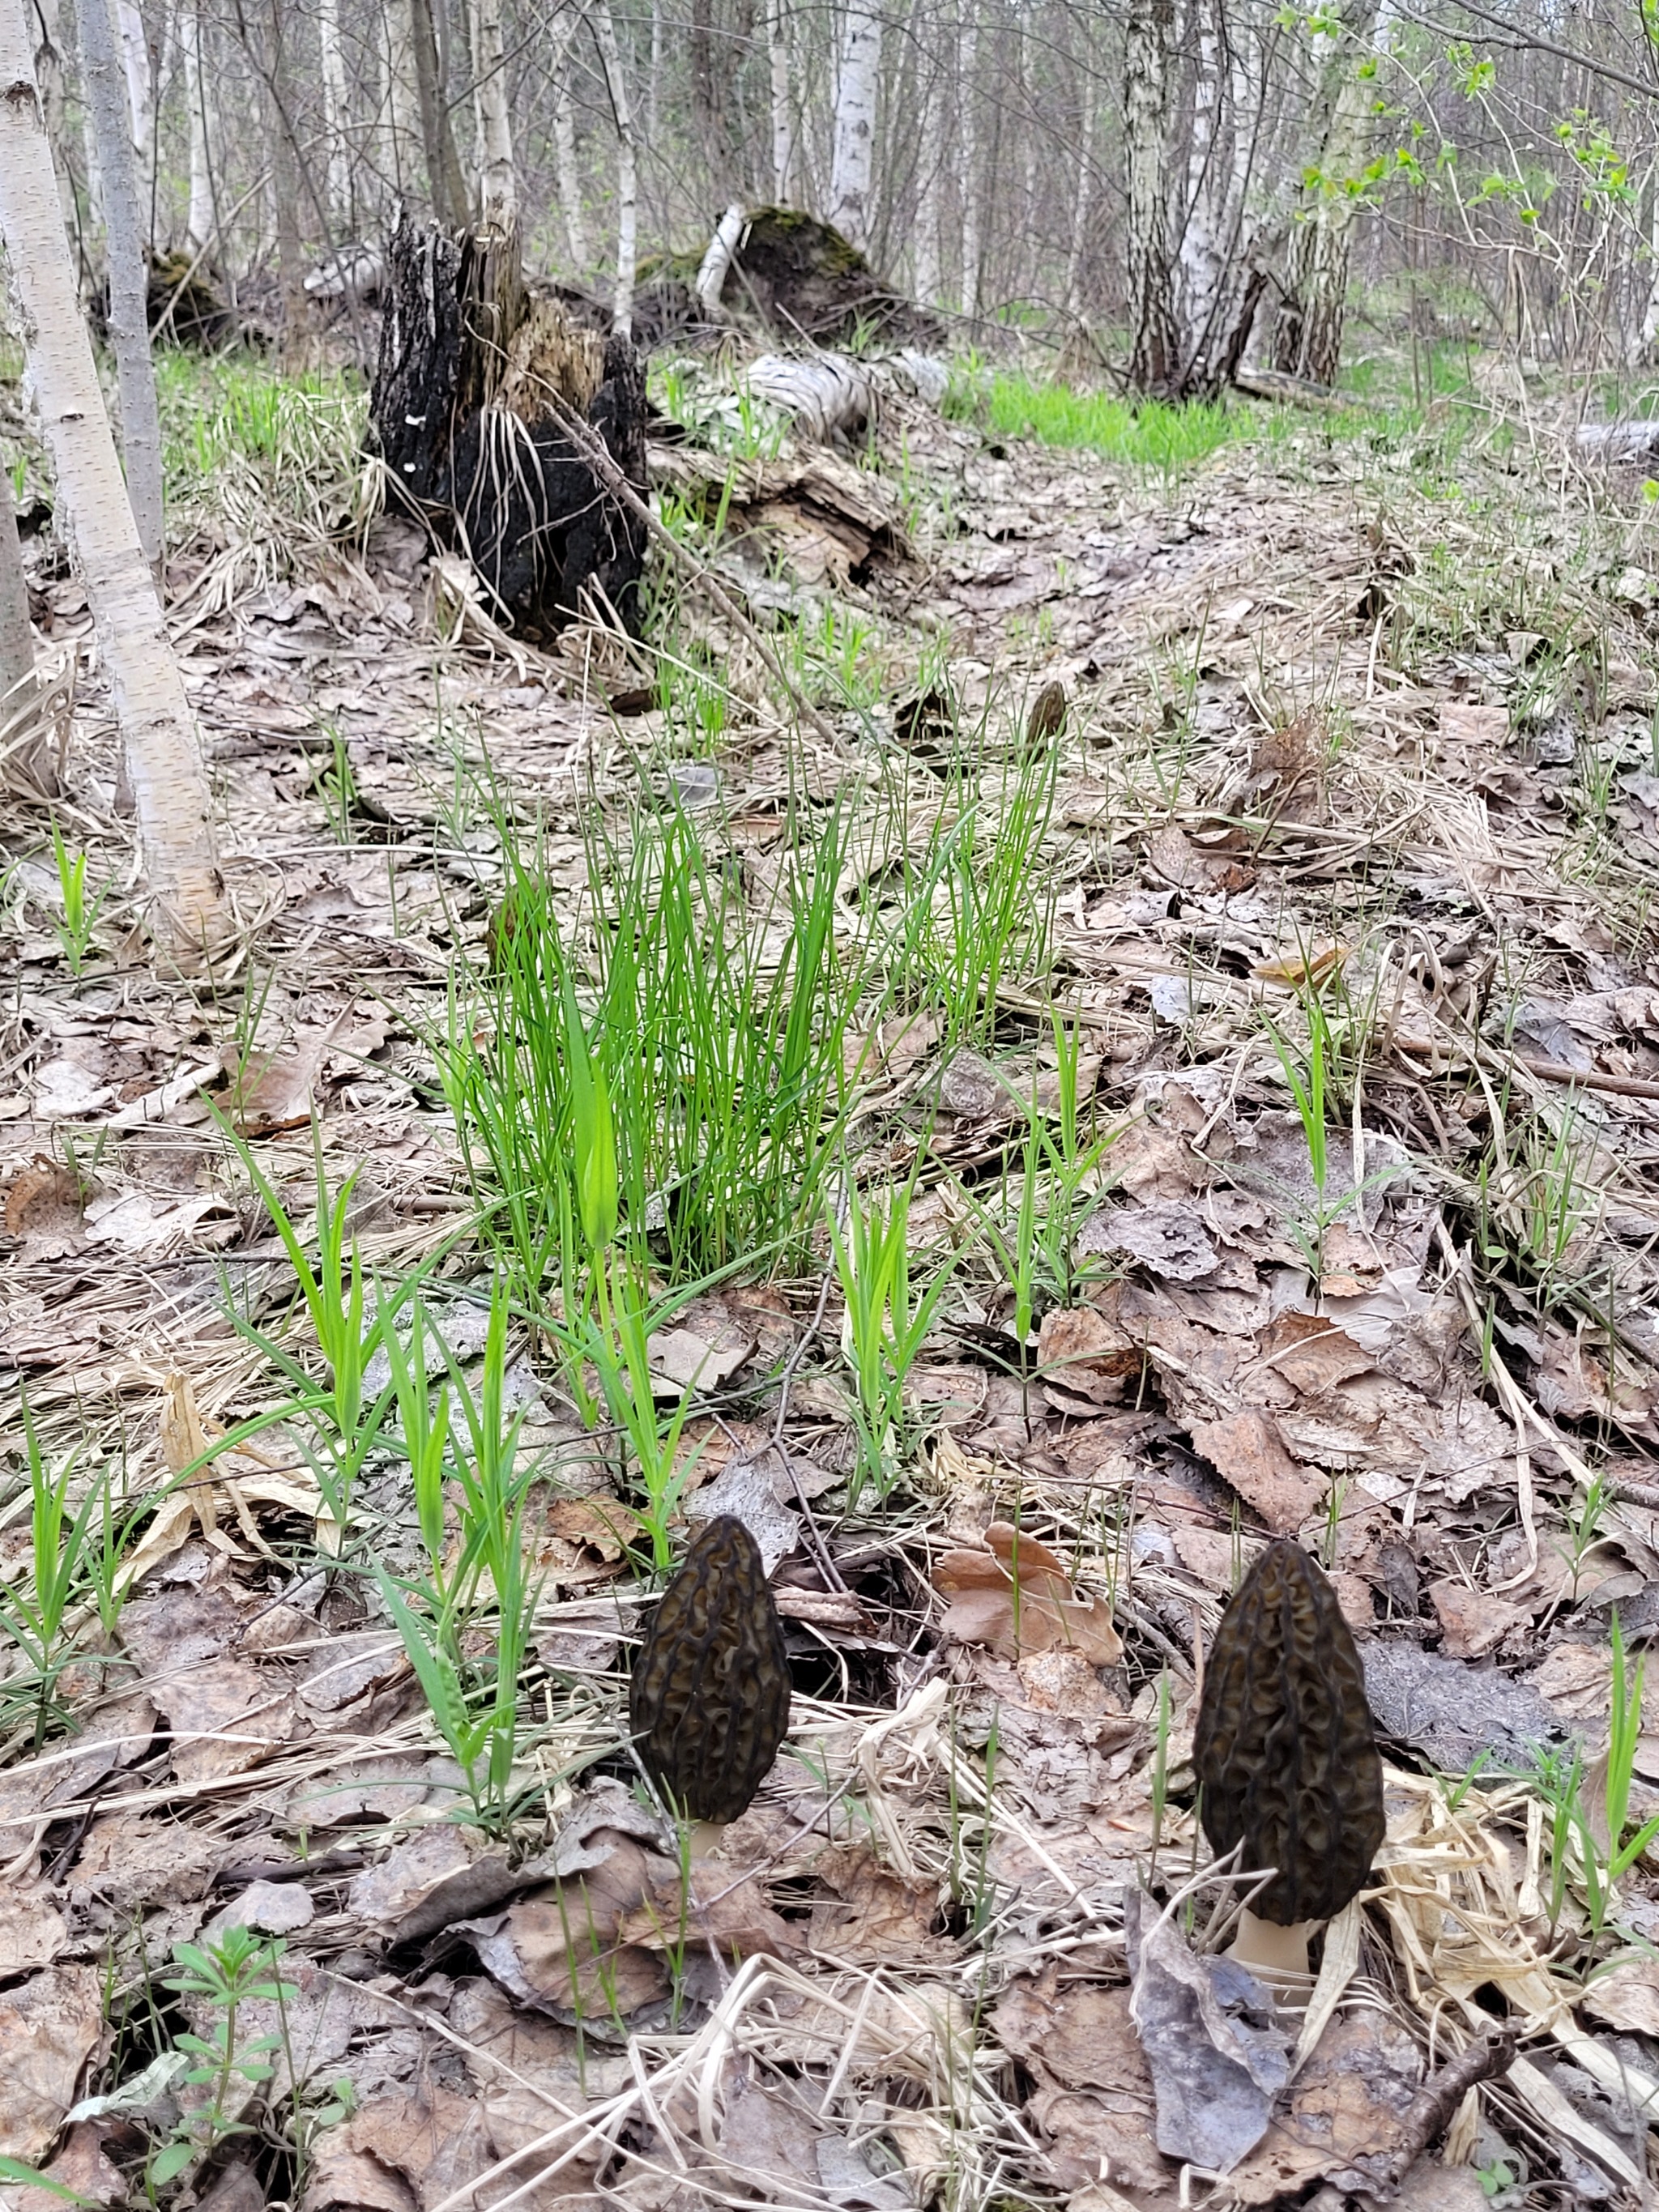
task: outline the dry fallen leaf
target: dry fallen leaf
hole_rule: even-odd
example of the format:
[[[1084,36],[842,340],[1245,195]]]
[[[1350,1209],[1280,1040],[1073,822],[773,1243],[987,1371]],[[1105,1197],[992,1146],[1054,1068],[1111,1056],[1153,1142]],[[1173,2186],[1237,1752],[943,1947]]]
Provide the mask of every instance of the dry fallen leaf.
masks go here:
[[[1039,1369],[1049,1390],[1060,1392],[1066,1399],[1106,1406],[1122,1402],[1127,1380],[1141,1372],[1144,1355],[1125,1330],[1092,1305],[1053,1309],[1044,1316],[1040,1328],[1037,1347]]]
[[[1255,979],[1297,989],[1310,987],[1317,989],[1340,972],[1350,956],[1351,948],[1338,942],[1318,950],[1258,964],[1251,971]]]
[[[0,2154],[34,2165],[54,2140],[75,2098],[81,2073],[103,2034],[103,1975],[95,1966],[71,1964],[53,1966],[0,1995],[0,2051],[5,2057],[0,2073]]]
[[[1328,1487],[1325,1477],[1296,1463],[1286,1451],[1277,1424],[1270,1414],[1256,1407],[1249,1407],[1214,1420],[1188,1419],[1192,1443],[1245,1500],[1255,1508],[1270,1530],[1276,1534],[1295,1534],[1321,1503]]]
[[[941,1625],[945,1633],[964,1644],[985,1644],[1006,1656],[1068,1648],[1098,1666],[1117,1665],[1122,1656],[1121,1644],[1104,1602],[1076,1596],[1063,1563],[1043,1545],[1008,1523],[994,1522],[985,1531],[986,1552],[955,1550],[944,1553],[934,1569],[934,1587],[950,1601]]]

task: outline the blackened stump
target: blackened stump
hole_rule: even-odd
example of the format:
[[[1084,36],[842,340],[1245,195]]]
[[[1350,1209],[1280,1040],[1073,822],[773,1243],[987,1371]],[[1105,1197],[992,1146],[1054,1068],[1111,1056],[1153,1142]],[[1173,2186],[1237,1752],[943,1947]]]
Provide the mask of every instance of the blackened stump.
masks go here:
[[[745,1525],[732,1516],[713,1517],[695,1539],[652,1617],[635,1664],[630,1689],[630,1723],[643,1765],[676,1809],[694,1820],[726,1823],[746,1810],[777,1753],[787,1728],[791,1687],[784,1637],[758,1547]]]
[[[1276,1879],[1252,1903],[1256,1916],[1285,1927],[1334,1916],[1362,1887],[1384,1835],[1382,1771],[1358,1653],[1328,1580],[1299,1545],[1279,1539],[1259,1555],[1225,1612],[1209,1656],[1194,1747],[1203,1828],[1218,1858],[1242,1844],[1241,1871],[1277,1868]]]
[[[645,495],[645,383],[638,356],[627,337],[601,338],[551,294],[526,291],[514,232],[455,232],[401,216],[388,250],[384,321],[371,401],[372,434],[388,470],[388,501],[414,514],[471,561],[500,620],[532,640],[548,641],[577,612],[584,590],[635,627],[646,526],[601,488],[568,436],[567,410],[597,430],[625,477]]]

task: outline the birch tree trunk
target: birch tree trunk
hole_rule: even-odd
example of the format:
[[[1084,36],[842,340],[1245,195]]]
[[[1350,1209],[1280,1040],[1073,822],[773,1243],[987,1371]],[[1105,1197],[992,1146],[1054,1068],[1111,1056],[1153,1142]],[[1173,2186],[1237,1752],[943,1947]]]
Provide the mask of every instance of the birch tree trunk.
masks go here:
[[[34,80],[23,0],[0,0],[0,237],[6,247],[24,341],[27,379],[49,444],[70,544],[86,587],[102,664],[109,677],[135,802],[139,845],[157,938],[182,965],[222,936],[225,899],[214,849],[210,788],[201,743],[168,640],[156,588],[135,526],[101,395],[61,219],[43,107]]]
[[[945,85],[937,81],[927,82],[923,88],[914,243],[914,288],[916,299],[924,306],[935,306],[943,295],[940,191],[945,157],[943,124],[945,100]]]
[[[878,86],[883,26],[881,17],[860,0],[851,0],[842,21],[834,110],[829,222],[854,245],[862,249],[869,241],[876,102]]]
[[[957,122],[960,155],[960,184],[962,217],[961,310],[965,316],[973,317],[978,311],[982,248],[981,153],[977,127],[977,60],[979,40],[978,0],[968,0],[968,19],[959,43],[959,96]]]
[[[785,11],[785,0],[768,0],[766,18],[769,61],[772,184],[774,202],[780,205],[787,205],[793,163],[794,131],[791,90],[791,64],[787,16]]]
[[[1094,207],[1096,113],[1090,93],[1081,130],[1079,170],[1066,269],[1065,313],[1074,327],[1085,322],[1084,270]]]
[[[633,119],[610,0],[597,0],[591,16],[618,139],[617,253],[613,301],[613,331],[621,337],[630,337],[637,258],[637,153]]]
[[[518,199],[509,111],[501,0],[472,0],[471,23],[475,106],[479,149],[479,200],[481,224],[507,229],[518,221]]]
[[[1128,305],[1132,337],[1127,381],[1133,390],[1152,396],[1169,396],[1176,376],[1176,337],[1169,201],[1170,66],[1174,26],[1173,0],[1130,0],[1126,27],[1124,71]]]
[[[79,0],[78,18],[83,75],[96,136],[103,187],[109,287],[109,331],[117,368],[127,492],[145,560],[159,577],[164,554],[163,487],[160,427],[147,316],[148,272],[125,79],[116,50],[109,0]]]
[[[114,13],[129,112],[131,140],[137,170],[142,246],[152,245],[155,176],[155,75],[143,15],[136,0],[114,0]]]
[[[582,198],[580,175],[577,161],[574,105],[570,83],[571,59],[566,58],[556,89],[554,123],[555,153],[559,201],[573,270],[580,275],[591,266],[592,254]]]
[[[1346,40],[1333,63],[1325,104],[1328,119],[1315,173],[1300,186],[1287,244],[1284,283],[1273,331],[1273,361],[1279,370],[1333,386],[1340,373],[1353,219],[1360,203],[1357,188],[1369,156],[1374,130],[1375,82],[1362,65],[1388,46],[1392,19],[1390,0],[1379,9],[1372,0],[1354,18],[1352,41]]]
[[[349,108],[339,0],[319,0],[318,24],[325,158],[326,208],[337,238],[349,239],[356,234],[352,185],[353,166],[349,142]]]
[[[178,21],[189,115],[189,195],[185,241],[193,252],[206,248],[216,228],[216,211],[209,129],[206,75],[203,64],[204,27],[199,8],[192,0],[186,0]]]

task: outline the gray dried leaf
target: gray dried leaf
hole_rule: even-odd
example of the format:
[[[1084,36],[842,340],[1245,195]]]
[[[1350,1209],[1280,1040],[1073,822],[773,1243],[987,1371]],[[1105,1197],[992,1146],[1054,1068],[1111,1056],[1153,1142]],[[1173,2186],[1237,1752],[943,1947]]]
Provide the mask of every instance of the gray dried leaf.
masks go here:
[[[1218,1263],[1218,1253],[1198,1211],[1188,1206],[1167,1202],[1104,1210],[1091,1218],[1079,1239],[1080,1248],[1091,1252],[1123,1254],[1149,1268],[1154,1274],[1177,1282],[1194,1282],[1212,1273]]]
[[[1529,1685],[1403,1644],[1369,1642],[1363,1651],[1367,1698],[1380,1732],[1426,1753],[1436,1765],[1453,1773],[1463,1772],[1483,1749],[1496,1766],[1530,1765],[1535,1747],[1558,1742],[1569,1732],[1557,1711]]]
[[[1264,2136],[1276,2097],[1290,2074],[1290,2040],[1274,2024],[1272,1998],[1255,1978],[1229,1957],[1195,1954],[1144,1892],[1125,1891],[1124,1926],[1133,1988],[1130,2010],[1152,2072],[1157,2109],[1157,2143],[1164,2154],[1218,2173],[1227,2173]]]

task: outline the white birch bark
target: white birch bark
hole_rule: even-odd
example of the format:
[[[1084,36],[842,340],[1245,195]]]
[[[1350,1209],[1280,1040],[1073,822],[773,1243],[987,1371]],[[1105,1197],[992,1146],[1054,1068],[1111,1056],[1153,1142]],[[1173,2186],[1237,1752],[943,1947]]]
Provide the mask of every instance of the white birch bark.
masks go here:
[[[861,0],[852,0],[842,19],[834,108],[829,222],[860,249],[869,241],[876,102],[878,86],[883,25],[881,17]]]
[[[130,134],[137,170],[143,244],[150,245],[155,179],[155,78],[145,27],[137,0],[113,0],[130,119]]]
[[[592,266],[592,251],[586,227],[576,146],[574,112],[571,81],[574,61],[570,39],[567,35],[562,54],[556,58],[554,119],[555,162],[560,206],[574,273],[581,275]]]
[[[137,166],[131,137],[123,76],[116,50],[108,0],[80,0],[78,16],[83,75],[97,137],[104,191],[109,292],[109,331],[117,368],[127,493],[145,557],[158,575],[165,550],[161,435],[147,313],[148,273]]]
[[[1170,396],[1176,372],[1169,200],[1170,70],[1174,39],[1173,0],[1131,0],[1126,30],[1123,103],[1126,159],[1127,246],[1131,345],[1129,388],[1152,396]]]
[[[471,23],[475,106],[479,149],[479,197],[482,224],[507,230],[517,222],[518,198],[509,112],[501,0],[472,0]]]
[[[929,80],[922,90],[918,179],[913,261],[915,296],[924,306],[938,305],[943,295],[940,196],[945,156],[943,133],[945,89],[941,83]]]
[[[193,252],[207,247],[216,229],[216,210],[209,128],[207,76],[203,60],[204,30],[198,5],[185,0],[178,24],[189,113],[189,194],[185,241]]]
[[[47,440],[70,548],[85,584],[101,662],[110,681],[135,803],[139,845],[157,938],[182,965],[222,933],[225,899],[214,849],[210,788],[201,742],[166,630],[158,594],[133,522],[76,292],[74,269],[61,221],[44,111],[33,74],[24,0],[0,0],[0,238],[6,248],[24,343],[27,380]]]
[[[705,313],[712,316],[718,307],[726,276],[744,228],[744,211],[741,203],[733,203],[726,208],[712,237],[698,271],[694,291]]]
[[[981,160],[977,129],[976,70],[979,33],[977,0],[968,0],[968,15],[959,44],[960,62],[958,129],[962,230],[961,311],[970,318],[977,313],[982,250]]]
[[[339,0],[319,0],[318,25],[325,146],[326,205],[337,240],[349,237],[356,229],[352,203],[352,167],[349,142],[349,106]]]
[[[1091,94],[1083,130],[1067,262],[1066,288],[1066,315],[1073,325],[1080,325],[1085,318],[1083,274],[1094,207],[1096,114]]]
[[[661,0],[652,0],[650,20],[651,27],[646,106],[645,151],[654,154],[659,145],[659,96],[662,77],[663,36],[663,12]]]
[[[794,124],[792,102],[789,27],[784,0],[768,0],[767,23],[769,61],[771,155],[774,201],[780,205],[788,204],[794,147]]]
[[[637,258],[638,175],[635,128],[610,0],[598,0],[591,16],[618,138],[617,248],[613,301],[613,328],[619,336],[630,336]]]

